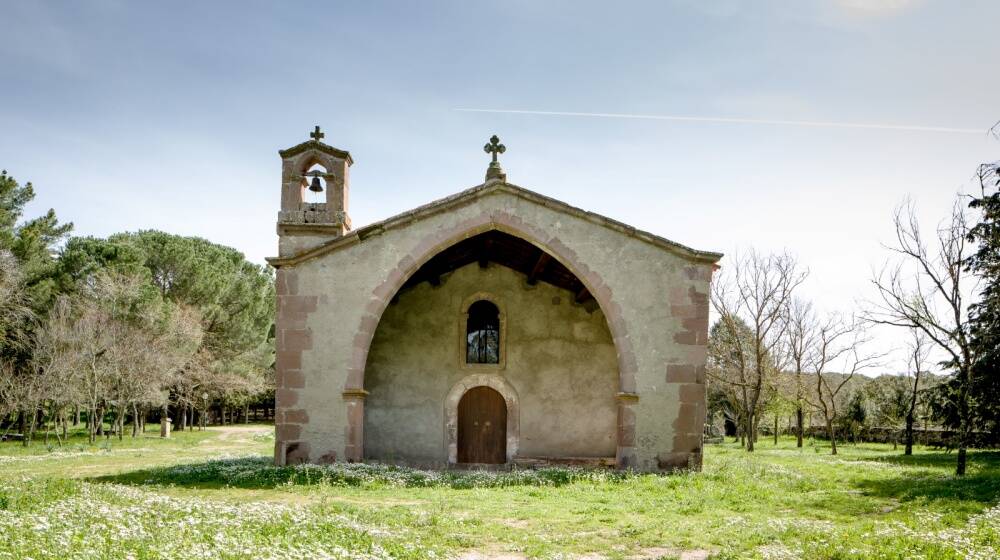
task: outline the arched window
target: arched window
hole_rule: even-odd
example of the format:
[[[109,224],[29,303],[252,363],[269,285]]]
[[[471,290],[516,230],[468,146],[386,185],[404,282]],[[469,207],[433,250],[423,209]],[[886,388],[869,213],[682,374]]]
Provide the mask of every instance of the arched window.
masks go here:
[[[486,300],[478,300],[468,308],[468,318],[466,328],[466,337],[467,345],[466,362],[472,364],[498,364],[500,360],[500,322],[499,311],[496,305]]]

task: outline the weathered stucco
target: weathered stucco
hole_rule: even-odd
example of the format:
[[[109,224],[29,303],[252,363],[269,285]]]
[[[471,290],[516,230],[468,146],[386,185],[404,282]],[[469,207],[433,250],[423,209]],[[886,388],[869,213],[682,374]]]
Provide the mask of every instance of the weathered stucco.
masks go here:
[[[618,378],[616,352],[602,311],[588,312],[570,292],[545,283],[529,286],[524,275],[495,263],[484,269],[473,263],[442,277],[440,287],[425,282],[403,292],[384,311],[368,355],[365,377],[364,458],[424,465],[443,465],[448,462],[447,395],[456,384],[471,376],[503,377],[513,390],[519,412],[517,454],[521,457],[615,457]],[[503,366],[465,364],[464,327],[465,307],[487,294],[501,309],[506,323],[501,343],[507,354]]]

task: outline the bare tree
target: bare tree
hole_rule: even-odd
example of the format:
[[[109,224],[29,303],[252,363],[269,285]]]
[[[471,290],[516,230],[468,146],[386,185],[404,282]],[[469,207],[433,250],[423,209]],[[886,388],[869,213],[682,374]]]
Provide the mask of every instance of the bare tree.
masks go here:
[[[958,415],[958,450],[956,474],[964,475],[966,471],[967,449],[971,441],[972,424],[969,394],[975,357],[969,335],[968,296],[975,291],[977,279],[966,271],[964,266],[970,250],[967,244],[968,223],[963,205],[956,199],[949,217],[939,226],[933,239],[925,239],[911,202],[897,208],[894,218],[896,245],[887,248],[896,255],[896,262],[886,265],[872,280],[878,297],[865,315],[871,323],[918,330],[923,333],[934,347],[948,357],[947,363],[956,373],[957,389],[951,396]]]
[[[10,251],[0,250],[0,419],[22,411],[23,403],[21,399],[24,386],[21,379],[28,373],[18,366],[17,359],[18,352],[30,344],[27,327],[33,318],[23,277],[19,264]]]
[[[911,329],[911,340],[908,345],[909,363],[912,369],[913,381],[909,396],[909,402],[905,418],[905,455],[911,455],[914,441],[913,428],[915,421],[922,373],[930,354],[930,345],[926,335],[918,329]]]
[[[711,304],[720,317],[719,325],[729,336],[731,353],[725,375],[720,375],[720,369],[708,372],[722,383],[728,385],[737,396],[735,401],[746,438],[746,450],[753,452],[760,413],[766,394],[773,386],[773,379],[780,370],[781,345],[787,325],[786,310],[794,291],[805,279],[806,273],[800,271],[795,259],[786,253],[778,255],[762,255],[753,251],[744,256],[737,256],[717,283],[712,284]]]
[[[113,413],[110,431],[116,431],[121,438],[125,415],[130,411],[136,413],[138,404],[160,399],[166,373],[161,366],[165,356],[169,355],[166,344],[160,341],[164,336],[164,323],[169,333],[170,321],[164,322],[156,298],[147,298],[141,278],[129,275],[101,273],[86,283],[74,297],[63,296],[58,299],[45,325],[39,330],[34,368],[45,378],[58,381],[48,393],[59,404],[80,403],[88,412],[88,430],[91,443],[103,432],[103,419],[108,412]]]
[[[864,346],[868,341],[859,323],[855,320],[845,321],[840,315],[832,314],[814,324],[809,352],[809,369],[814,378],[814,391],[805,393],[805,399],[822,414],[831,446],[831,454],[837,455],[837,441],[836,424],[840,414],[841,391],[850,383],[857,373],[878,363],[883,355],[864,352]],[[841,366],[841,372],[830,371],[837,365]]]
[[[805,397],[806,391],[804,375],[811,359],[811,352],[813,348],[816,324],[815,314],[811,303],[794,297],[787,308],[787,319],[785,351],[790,372],[793,376],[791,389],[788,393],[794,408],[796,427],[797,448],[803,447],[803,439],[805,408],[807,404]]]

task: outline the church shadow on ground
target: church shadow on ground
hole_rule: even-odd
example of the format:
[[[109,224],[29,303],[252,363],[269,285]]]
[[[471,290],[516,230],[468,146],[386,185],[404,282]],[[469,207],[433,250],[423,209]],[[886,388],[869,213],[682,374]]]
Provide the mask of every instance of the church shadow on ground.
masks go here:
[[[90,478],[89,482],[143,486],[168,486],[199,489],[272,489],[288,485],[304,486],[321,485],[348,487],[384,486],[405,487],[449,487],[454,489],[487,488],[518,486],[562,486],[579,482],[615,482],[638,476],[638,473],[600,469],[587,469],[556,467],[507,471],[445,470],[421,470],[382,464],[360,463],[338,463],[330,465],[305,464],[293,466],[275,466],[270,457],[252,456],[235,458],[215,459],[185,464],[144,469]]]
[[[261,472],[273,463],[268,458],[240,458],[214,459],[178,465],[141,469],[110,475],[105,475],[89,478],[89,482],[119,484],[137,486],[175,486],[185,488],[210,489],[232,488],[255,489],[273,488],[282,483],[287,483],[287,479],[280,481],[275,477],[266,478],[252,474],[257,468]]]
[[[935,501],[978,502],[988,506],[1000,502],[1000,451],[970,451],[969,456],[968,471],[964,477],[953,476],[957,458],[955,453],[928,453],[909,456],[901,455],[884,457],[876,461],[890,465],[906,466],[913,469],[894,477],[862,480],[856,486],[867,494],[882,498],[891,498],[903,503],[913,501]]]

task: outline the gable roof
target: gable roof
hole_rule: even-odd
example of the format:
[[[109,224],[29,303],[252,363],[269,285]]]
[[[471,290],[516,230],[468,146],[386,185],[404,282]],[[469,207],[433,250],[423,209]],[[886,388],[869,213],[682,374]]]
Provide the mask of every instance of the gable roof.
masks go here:
[[[293,265],[333,252],[389,230],[403,227],[412,222],[471,203],[481,197],[496,193],[506,193],[562,213],[576,217],[646,242],[679,256],[698,262],[715,263],[722,257],[722,253],[697,250],[598,214],[580,209],[563,202],[510,183],[495,180],[474,187],[357,229],[317,246],[287,257],[272,257],[267,259],[268,263],[277,268],[282,266]]]
[[[341,159],[347,160],[349,164],[353,164],[353,160],[349,152],[328,145],[322,142],[315,140],[308,140],[290,148],[283,150],[279,150],[279,154],[282,158],[286,158],[300,154],[310,150],[316,150]]]

